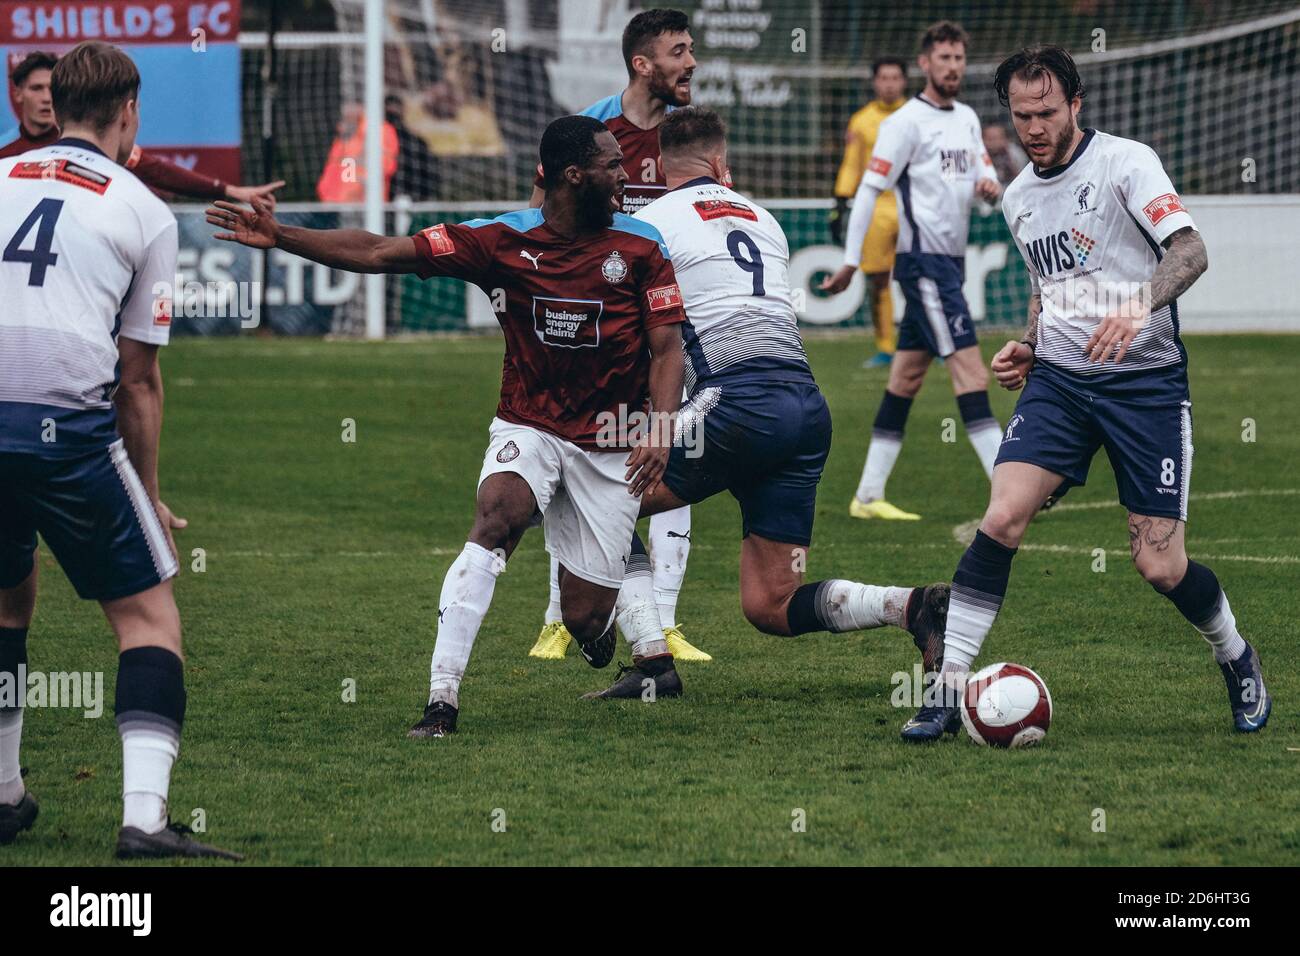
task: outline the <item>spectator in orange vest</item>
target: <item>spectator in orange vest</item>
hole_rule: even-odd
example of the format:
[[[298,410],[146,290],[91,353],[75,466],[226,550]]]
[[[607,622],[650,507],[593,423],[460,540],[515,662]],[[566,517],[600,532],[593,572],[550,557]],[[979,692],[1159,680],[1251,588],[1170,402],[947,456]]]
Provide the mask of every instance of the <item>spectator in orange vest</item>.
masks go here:
[[[320,201],[335,203],[363,202],[366,178],[365,159],[366,121],[362,105],[350,102],[343,107],[342,116],[325,166],[317,184],[317,194]],[[397,169],[399,149],[397,131],[391,123],[384,121],[381,134],[382,166],[384,181],[384,201],[390,200],[392,179]]]

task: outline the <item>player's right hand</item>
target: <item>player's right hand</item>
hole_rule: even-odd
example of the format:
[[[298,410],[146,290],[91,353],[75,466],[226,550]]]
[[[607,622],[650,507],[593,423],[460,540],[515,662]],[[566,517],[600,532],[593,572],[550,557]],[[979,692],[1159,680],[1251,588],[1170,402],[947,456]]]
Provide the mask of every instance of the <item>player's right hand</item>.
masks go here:
[[[628,470],[625,477],[629,484],[629,493],[635,496],[650,494],[657,490],[667,465],[670,449],[667,445],[661,447],[648,443],[639,445],[633,449],[627,460]]]
[[[154,501],[154,507],[174,555],[179,555],[175,543],[172,531],[187,528],[188,520],[174,514],[168,506],[160,500]]]
[[[1003,388],[1014,391],[1023,387],[1027,376],[1033,365],[1035,352],[1026,343],[1018,341],[1009,341],[999,351],[992,360],[991,369],[998,382]]]
[[[215,234],[214,238],[225,241],[233,241],[255,248],[269,249],[276,246],[280,236],[280,227],[273,214],[271,202],[261,196],[253,196],[250,201],[253,209],[218,199],[206,210],[207,223],[228,231]]]
[[[820,291],[837,294],[847,289],[857,270],[857,266],[847,264],[842,266],[832,275],[823,280],[819,287]]]

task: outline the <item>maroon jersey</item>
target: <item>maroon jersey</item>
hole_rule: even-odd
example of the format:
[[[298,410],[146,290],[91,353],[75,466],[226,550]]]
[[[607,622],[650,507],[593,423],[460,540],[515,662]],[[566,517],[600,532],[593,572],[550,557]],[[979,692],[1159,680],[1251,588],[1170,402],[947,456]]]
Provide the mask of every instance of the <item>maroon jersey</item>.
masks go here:
[[[144,184],[157,193],[171,193],[192,198],[210,199],[225,198],[226,184],[219,179],[203,176],[160,158],[144,152],[136,145],[126,164]],[[51,126],[44,134],[30,135],[20,124],[18,139],[0,148],[0,160],[56,143],[61,135],[58,126]]]
[[[623,153],[623,168],[628,177],[622,201],[622,213],[633,214],[666,192],[667,186],[661,168],[658,126],[645,130],[631,123],[622,112],[622,93],[601,100],[582,111],[581,115],[590,116],[601,121],[613,134]],[[539,174],[535,181],[536,188],[543,188],[543,182]]]
[[[663,239],[653,225],[616,213],[611,227],[579,242],[558,235],[546,224],[540,207],[509,213],[494,219],[433,226],[412,237],[424,262],[420,276],[447,275],[473,283],[490,296],[505,294],[496,314],[507,339],[498,418],[539,428],[588,449],[607,447],[598,443],[605,412],[619,422],[647,406],[650,355],[645,334],[649,329],[685,321],[682,299]]]

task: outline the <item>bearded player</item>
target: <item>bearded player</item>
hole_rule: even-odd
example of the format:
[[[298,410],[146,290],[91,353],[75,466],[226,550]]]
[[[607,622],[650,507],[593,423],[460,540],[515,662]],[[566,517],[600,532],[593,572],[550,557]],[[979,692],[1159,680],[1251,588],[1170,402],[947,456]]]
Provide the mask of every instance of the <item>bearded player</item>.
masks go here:
[[[467,543],[446,574],[441,594],[428,702],[410,737],[442,737],[457,730],[459,690],[471,650],[505,563],[538,515],[544,520],[546,548],[558,562],[563,622],[592,666],[607,666],[615,651],[614,604],[624,576],[641,493],[654,491],[666,463],[669,443],[642,442],[632,449],[627,432],[605,435],[601,425],[611,418],[630,423],[629,411],[646,408],[664,417],[676,414],[682,390],[681,298],[667,253],[654,227],[617,212],[626,178],[615,136],[592,117],[570,116],[552,121],[541,139],[540,158],[548,193],[542,206],[488,219],[433,226],[412,237],[382,237],[360,230],[312,230],[279,225],[261,200],[253,210],[221,202],[208,209],[208,221],[226,231],[216,237],[260,248],[275,247],[340,270],[451,276],[506,295],[499,318],[507,342],[501,394],[478,484],[475,520]],[[648,633],[637,633],[635,650],[661,697],[681,694],[681,685],[656,615]]]
[[[672,110],[690,104],[692,75],[696,65],[687,14],[673,9],[652,9],[637,14],[625,27],[621,46],[629,80],[626,90],[597,102],[581,113],[602,121],[615,137],[623,153],[628,180],[623,193],[621,212],[632,214],[665,193],[666,185],[659,154],[659,126]],[[649,526],[656,596],[668,643],[678,661],[710,661],[711,656],[691,645],[676,624],[676,606],[690,550],[690,508],[686,507],[655,515]],[[556,562],[552,559],[549,602],[542,630],[529,655],[545,659],[563,659],[571,638],[561,618]],[[530,206],[540,206],[546,193],[540,176],[535,184]]]
[[[727,172],[725,127],[715,112],[690,106],[668,115],[659,131],[668,192],[636,215],[665,236],[689,317],[683,327],[690,398],[679,416],[680,441],[674,443],[662,484],[641,499],[641,516],[701,501],[726,490],[737,500],[741,515],[740,597],[743,614],[760,632],[784,636],[860,630],[892,625],[911,631],[928,671],[935,670],[947,601],[948,587],[880,587],[837,578],[805,583],[803,574],[811,541],[817,488],[830,448],[831,422],[828,407],[811,373],[798,329],[789,282],[789,246],[784,232],[771,213],[724,185]],[[626,637],[651,632],[657,620],[648,557],[636,538],[617,605],[618,623]],[[651,673],[633,646],[633,662],[600,697],[636,697]]]
[[[995,466],[989,506],[954,575],[939,691],[902,730],[904,740],[929,741],[958,731],[960,689],[1002,605],[1016,549],[1044,497],[1060,484],[1083,485],[1093,456],[1104,446],[1114,471],[1120,503],[1126,507],[1133,566],[1207,640],[1224,677],[1235,729],[1246,734],[1264,728],[1272,708],[1257,653],[1238,631],[1234,613],[1214,572],[1186,556],[1185,529],[1193,449],[1186,353],[1179,336],[1178,299],[1209,266],[1204,243],[1155,152],[1146,145],[1076,125],[1085,90],[1070,55],[1058,46],[1023,48],[1000,64],[993,84],[1031,161],[1006,190],[1002,212],[1032,278],[1027,334],[999,351],[991,366],[1002,387],[1023,390],[1005,433]]]
[[[821,285],[822,291],[843,292],[858,269],[864,239],[880,196],[894,188],[902,207],[894,272],[907,302],[885,393],[876,416],[859,485],[849,506],[852,518],[917,521],[920,515],[897,508],[885,498],[886,483],[901,450],[907,416],[934,357],[944,358],[965,430],[987,476],[991,474],[1001,430],[992,413],[987,393],[988,379],[963,290],[965,256],[972,204],[977,196],[992,202],[1001,194],[995,171],[983,146],[980,120],[969,106],[956,100],[966,66],[967,35],[961,26],[945,21],[929,26],[921,40],[918,64],[928,80],[924,89],[881,123],[872,158],[860,182],[846,233],[844,265]]]

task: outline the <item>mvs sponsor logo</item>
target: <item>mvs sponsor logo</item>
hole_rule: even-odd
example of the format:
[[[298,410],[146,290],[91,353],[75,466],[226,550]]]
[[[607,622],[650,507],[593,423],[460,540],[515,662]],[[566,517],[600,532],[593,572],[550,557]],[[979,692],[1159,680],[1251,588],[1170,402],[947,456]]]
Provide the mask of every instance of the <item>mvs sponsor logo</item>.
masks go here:
[[[1058,272],[1067,271],[1075,268],[1078,262],[1071,248],[1070,233],[1063,230],[1027,242],[1026,251],[1040,277],[1047,278]]]

